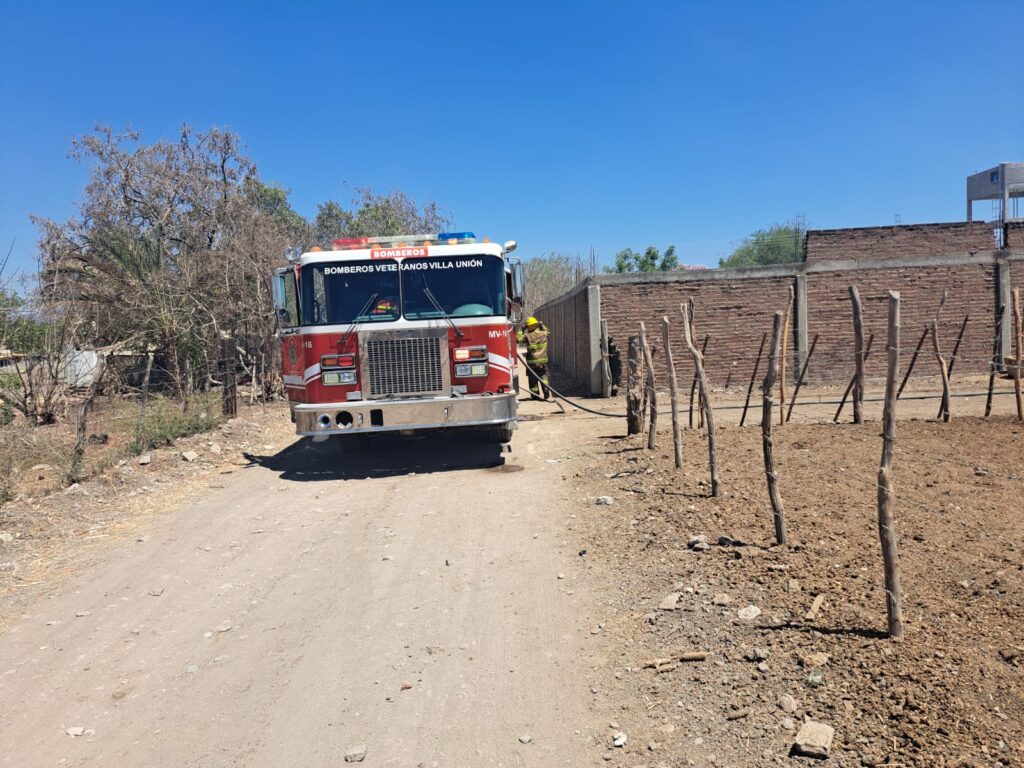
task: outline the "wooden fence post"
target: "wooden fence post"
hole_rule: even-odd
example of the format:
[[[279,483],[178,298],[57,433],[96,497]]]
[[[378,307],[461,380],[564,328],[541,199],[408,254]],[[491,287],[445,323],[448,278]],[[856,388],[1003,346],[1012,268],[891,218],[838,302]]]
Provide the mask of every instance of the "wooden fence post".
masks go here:
[[[772,341],[768,358],[768,370],[762,385],[762,439],[766,479],[773,512],[776,540],[777,545],[786,544],[786,532],[784,511],[777,487],[777,475],[774,462],[772,432],[773,404],[773,392],[778,373],[778,356],[780,347],[782,324],[782,311],[775,311],[773,319]]]
[[[900,397],[908,381],[917,359],[924,342],[929,332],[929,326],[926,324],[919,339],[901,384],[897,392],[897,400]]]
[[[627,435],[640,434],[643,429],[643,422],[641,414],[641,398],[639,380],[639,345],[637,336],[630,336],[628,340],[626,401],[627,409]]]
[[[607,321],[603,319],[600,322],[600,345],[602,369],[602,395],[605,399],[611,397],[612,385],[612,378],[609,358],[608,329]]]
[[[688,314],[684,309],[683,313],[684,337],[693,359],[700,390],[700,401],[707,425],[709,460],[711,479],[711,496],[716,498],[719,494],[719,482],[713,417],[703,364],[703,355],[696,347],[692,337]]]
[[[640,407],[641,433],[646,430],[648,415],[648,410],[649,390],[647,386],[647,367],[640,336],[638,336],[638,351],[639,355],[638,384],[641,394]]]
[[[965,317],[958,333],[958,334],[949,363],[949,374],[951,377],[956,363],[959,351],[969,319],[969,314],[964,316]]]
[[[143,451],[149,446],[144,444],[147,440],[146,433],[146,419],[151,375],[155,356],[153,352],[148,352],[141,387],[139,415],[138,421],[136,425],[135,446],[136,450]]]
[[[656,432],[658,411],[657,407],[656,386],[652,356],[650,347],[647,341],[645,323],[639,322],[639,334],[642,353],[646,370],[646,387],[647,397],[650,407],[650,420],[648,436],[648,450],[654,450],[656,443]]]
[[[697,389],[696,371],[692,379],[689,396],[688,429],[694,429],[694,401]],[[691,329],[695,333],[694,306],[694,299],[690,296],[687,300],[682,310],[687,313]]]
[[[931,335],[934,353],[939,364],[943,391],[940,407],[940,414],[944,422],[948,422],[950,418],[949,387],[949,381],[947,364],[940,352],[938,344],[937,333],[937,321],[933,320],[931,324]]]
[[[222,414],[229,418],[237,415],[237,379],[235,363],[235,341],[227,331],[220,331],[220,347],[221,367],[223,379],[222,400]],[[251,386],[255,388],[257,382],[253,381]]]
[[[897,640],[903,636],[902,601],[901,582],[894,517],[892,508],[894,497],[891,469],[895,441],[896,421],[896,379],[898,375],[900,319],[900,293],[889,291],[889,302],[887,357],[887,374],[883,423],[883,447],[878,476],[877,504],[878,512],[878,525],[884,564],[888,627],[888,635]]]
[[[699,396],[699,392],[697,375],[695,371],[691,386],[689,401],[689,416],[688,420],[689,428],[693,428],[694,424],[693,418],[694,416],[694,399]],[[698,400],[698,407],[697,409],[698,417],[697,428],[703,428],[703,412],[702,405]],[[701,355],[705,354],[710,337],[710,335],[705,335],[701,348]],[[692,322],[692,314],[689,316]]]
[[[1022,387],[1021,380],[1024,363],[1024,326],[1024,320],[1022,320],[1021,288],[1014,288],[1012,294],[1015,343],[1015,363],[1014,384],[1017,414],[1018,420],[1024,421],[1024,402],[1022,402]]]
[[[1001,333],[1005,306],[1001,304],[997,316],[995,328],[995,334],[988,383],[986,402],[984,415],[987,419],[991,414],[992,403],[994,384],[998,368],[1001,361],[998,359],[1000,348]]]
[[[849,291],[852,305],[855,343],[855,378],[852,397],[853,419],[853,424],[863,424],[863,406],[865,375],[865,360],[862,305],[858,289],[854,286],[850,286]]]
[[[815,349],[819,334],[816,332],[802,366],[792,397],[790,401],[785,420],[787,422],[790,420],[796,400],[806,374],[809,362]]]
[[[663,344],[666,364],[668,369],[674,454],[675,468],[682,468],[682,455],[681,428],[679,416],[677,379],[670,344],[670,322],[667,316],[662,317]]]
[[[838,422],[841,413],[856,383],[856,372],[852,377],[842,397],[838,408],[834,417],[834,422]],[[864,360],[867,361],[873,342],[873,332],[869,334],[864,353]]]
[[[951,378],[964,334],[970,316],[966,314],[957,337],[949,363],[947,375]],[[936,417],[937,419],[942,417],[941,407],[940,403],[940,410]]]
[[[785,424],[784,414],[786,398],[787,364],[787,357],[789,338],[789,331],[793,306],[794,306],[795,296],[794,285],[789,285],[789,299],[786,310],[784,319],[780,360],[780,380],[779,425]]]
[[[749,384],[739,426],[744,426],[745,421],[752,392],[756,379],[767,338],[767,332],[763,332],[761,341]]]
[[[84,458],[87,441],[87,427],[88,415],[93,405],[106,370],[106,357],[101,353],[97,353],[97,362],[92,372],[92,377],[85,397],[79,408],[76,427],[76,440],[72,454],[72,460],[67,473],[66,480],[69,484],[81,481],[83,474]]]

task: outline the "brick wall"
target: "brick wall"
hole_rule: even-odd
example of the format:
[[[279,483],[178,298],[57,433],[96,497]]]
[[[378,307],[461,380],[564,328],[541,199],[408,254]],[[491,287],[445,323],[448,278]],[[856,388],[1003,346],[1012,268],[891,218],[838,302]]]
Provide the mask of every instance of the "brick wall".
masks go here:
[[[1004,226],[1004,247],[1013,249],[1024,250],[1024,221],[1007,222]]]
[[[817,332],[820,338],[808,371],[811,382],[847,382],[854,369],[852,315],[848,286],[857,285],[864,308],[865,337],[874,331],[876,341],[866,366],[869,377],[883,376],[888,289],[901,292],[903,367],[907,365],[923,328],[934,316],[944,289],[949,293],[939,324],[939,348],[949,357],[965,315],[969,317],[956,365],[957,372],[985,373],[990,365],[1001,268],[1012,286],[1024,288],[1024,249],[863,261],[830,261],[758,268],[628,276],[599,276],[536,311],[552,331],[551,354],[552,364],[584,390],[600,391],[593,385],[591,347],[590,302],[598,300],[600,312],[625,359],[628,337],[637,333],[639,321],[646,324],[649,341],[655,349],[656,376],[661,387],[668,381],[662,348],[662,316],[671,320],[671,344],[678,377],[688,396],[693,371],[690,355],[682,339],[680,304],[693,297],[696,307],[696,334],[698,343],[709,334],[706,367],[712,386],[747,386],[763,332],[770,331],[773,312],[785,309],[792,285],[799,305],[801,281],[806,287],[807,346]],[[800,307],[795,307],[789,334],[788,381],[795,382],[801,359],[799,325]],[[929,339],[915,368],[915,374],[934,377],[936,368]]]
[[[709,334],[705,367],[707,375],[714,385],[721,386],[729,379],[731,384],[748,380],[763,330],[770,330],[772,315],[776,309],[785,307],[793,277],[772,277],[735,280],[686,280],[686,273],[680,273],[680,279],[674,282],[601,284],[601,317],[608,321],[609,332],[622,352],[624,369],[628,336],[638,333],[638,321],[645,321],[649,342],[660,350],[662,346],[662,316],[668,316],[671,323],[672,352],[678,380],[688,394],[693,375],[691,356],[683,340],[680,305],[692,297],[695,303],[695,324],[698,345]],[[664,364],[664,355],[659,352],[655,356],[655,373],[660,386],[667,382],[667,370]]]
[[[996,247],[993,225],[982,222],[954,222],[944,223],[824,230],[808,230],[803,251],[807,262],[843,259],[856,260],[902,258],[946,253],[987,251]]]
[[[1021,258],[1010,262],[1010,285],[1021,289],[1022,302],[1024,302],[1024,255]],[[1011,314],[1008,320],[1007,327],[1010,328],[1010,337],[1006,354],[1010,356],[1016,355],[1013,337],[1013,316]],[[1012,314],[1012,296],[1011,298],[1011,312]],[[1024,314],[1024,307],[1022,307],[1022,314]]]
[[[905,351],[900,365],[905,369],[923,328],[935,316],[944,288],[949,292],[939,323],[939,347],[948,361],[965,315],[969,316],[954,372],[985,372],[991,355],[995,328],[996,272],[994,264],[982,265],[965,264],[947,266],[929,266],[822,273],[807,275],[808,338],[819,332],[820,337],[808,370],[808,381],[840,380],[851,377],[855,368],[852,314],[849,285],[857,285],[862,301],[865,340],[874,331],[874,343],[866,364],[868,376],[884,376],[886,363],[884,352],[887,329],[887,290],[899,290],[901,295],[901,345]],[[929,336],[914,371],[935,376],[938,372]]]

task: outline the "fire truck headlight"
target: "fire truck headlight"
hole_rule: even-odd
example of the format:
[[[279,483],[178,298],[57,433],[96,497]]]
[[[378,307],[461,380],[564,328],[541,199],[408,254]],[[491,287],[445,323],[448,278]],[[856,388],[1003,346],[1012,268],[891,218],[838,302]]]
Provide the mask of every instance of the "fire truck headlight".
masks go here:
[[[356,372],[353,370],[343,371],[322,372],[322,383],[325,385],[350,385],[356,383]]]
[[[486,376],[488,367],[486,363],[474,363],[470,364],[457,364],[455,367],[455,376],[460,378]]]

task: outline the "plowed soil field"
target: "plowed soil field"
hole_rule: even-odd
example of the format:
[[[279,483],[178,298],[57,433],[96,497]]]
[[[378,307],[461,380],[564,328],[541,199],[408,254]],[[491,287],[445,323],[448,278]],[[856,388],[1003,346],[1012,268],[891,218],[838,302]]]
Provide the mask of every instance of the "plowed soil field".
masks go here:
[[[835,728],[829,766],[964,766],[1021,765],[1024,752],[1024,425],[1003,417],[991,420],[961,417],[948,424],[914,420],[899,423],[895,456],[896,514],[907,633],[899,643],[886,637],[886,605],[876,511],[876,478],[881,447],[880,425],[789,424],[776,430],[775,450],[789,533],[787,546],[776,546],[762,460],[760,427],[725,427],[718,432],[721,496],[709,496],[706,441],[697,431],[684,431],[684,469],[673,468],[671,433],[662,430],[652,453],[641,435],[626,439],[607,434],[575,475],[578,492],[593,505],[581,524],[581,546],[594,577],[609,573],[599,642],[610,659],[600,692],[611,722],[630,737],[625,748],[609,747],[606,759],[613,765],[795,765],[816,761],[791,754],[796,729],[808,718]],[[705,661],[680,661],[683,653],[708,651]],[[816,617],[807,616],[818,595],[824,598]],[[599,495],[613,497],[611,505],[593,503]],[[687,546],[698,535],[710,546]]]

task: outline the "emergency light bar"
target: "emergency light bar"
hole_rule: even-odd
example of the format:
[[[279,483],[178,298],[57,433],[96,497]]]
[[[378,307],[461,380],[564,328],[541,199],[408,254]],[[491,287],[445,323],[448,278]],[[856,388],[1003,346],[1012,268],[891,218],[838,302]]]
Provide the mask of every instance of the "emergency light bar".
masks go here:
[[[346,250],[366,248],[376,246],[398,247],[432,245],[472,244],[477,240],[473,232],[457,232],[453,233],[420,234],[386,237],[372,237],[342,238],[333,240],[332,244],[333,250]]]
[[[470,232],[461,232],[457,233],[440,233],[437,237],[442,244],[454,244],[471,243],[475,242],[476,237],[474,233]]]

